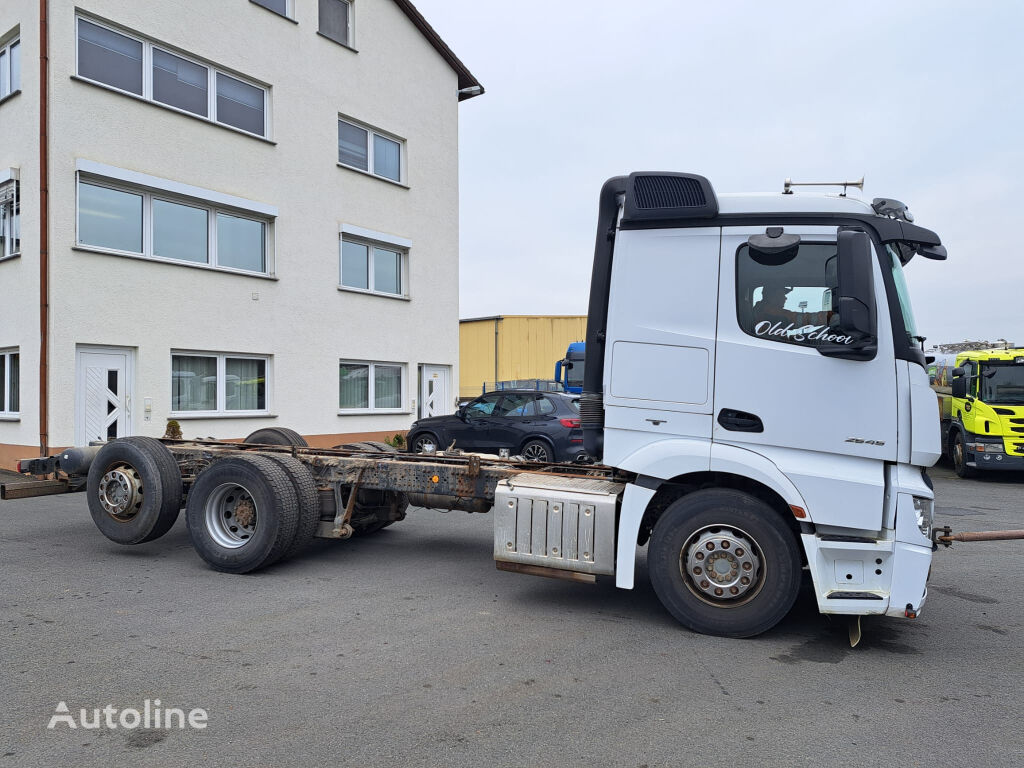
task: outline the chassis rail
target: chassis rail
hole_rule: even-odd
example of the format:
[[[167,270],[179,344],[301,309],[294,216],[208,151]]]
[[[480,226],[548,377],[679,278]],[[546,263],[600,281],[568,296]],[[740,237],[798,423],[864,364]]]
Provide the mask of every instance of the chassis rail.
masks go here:
[[[328,449],[196,440],[184,441],[162,439],[177,462],[186,494],[200,473],[219,459],[242,453],[291,455],[309,467],[319,490],[331,490],[346,487],[392,491],[408,494],[410,504],[439,509],[457,509],[473,512],[488,512],[493,504],[497,483],[525,472],[542,473],[557,477],[586,477],[620,481],[626,479],[626,474],[612,468],[596,465],[548,464],[457,451],[441,452],[434,455],[387,453],[354,449]],[[65,452],[46,458],[24,460],[20,463],[22,474],[57,478],[6,484],[2,487],[5,499],[82,490],[89,463]]]

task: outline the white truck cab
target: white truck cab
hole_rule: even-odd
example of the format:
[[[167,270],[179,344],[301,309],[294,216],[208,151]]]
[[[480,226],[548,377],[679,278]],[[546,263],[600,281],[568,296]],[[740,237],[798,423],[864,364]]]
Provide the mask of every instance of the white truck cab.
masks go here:
[[[904,205],[892,200],[858,201],[842,196],[716,195],[707,179],[692,174],[636,173],[608,181],[602,192],[586,342],[588,359],[581,411],[587,452],[632,477],[619,494],[614,520],[615,560],[592,572],[614,573],[618,587],[633,588],[637,545],[649,542],[647,565],[655,591],[667,609],[682,623],[704,633],[746,637],[768,629],[784,617],[795,600],[804,566],[808,568],[821,613],[915,617],[924,603],[932,550],[932,490],[924,470],[940,456],[938,411],[915,326],[902,268],[915,255],[946,258],[937,235],[914,224]]]

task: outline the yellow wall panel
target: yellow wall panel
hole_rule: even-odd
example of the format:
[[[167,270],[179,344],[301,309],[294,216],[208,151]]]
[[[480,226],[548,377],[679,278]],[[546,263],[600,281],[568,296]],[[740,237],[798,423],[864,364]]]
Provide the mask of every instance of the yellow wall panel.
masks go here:
[[[469,397],[480,393],[484,382],[531,378],[548,379],[553,378],[555,362],[563,358],[569,342],[585,341],[587,316],[502,316],[460,321],[460,397]]]

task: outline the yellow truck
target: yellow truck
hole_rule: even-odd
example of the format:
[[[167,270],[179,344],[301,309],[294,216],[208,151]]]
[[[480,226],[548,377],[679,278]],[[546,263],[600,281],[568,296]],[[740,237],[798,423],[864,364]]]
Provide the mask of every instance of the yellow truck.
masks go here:
[[[972,477],[982,470],[1024,470],[1024,348],[965,351],[935,362],[931,384],[938,394],[944,452],[950,459],[959,477]]]

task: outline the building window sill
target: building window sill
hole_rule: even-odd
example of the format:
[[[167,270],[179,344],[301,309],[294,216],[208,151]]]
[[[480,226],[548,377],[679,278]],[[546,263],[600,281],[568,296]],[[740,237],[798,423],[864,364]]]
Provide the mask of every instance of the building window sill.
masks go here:
[[[226,130],[268,144],[276,146],[277,142],[273,140],[196,114],[153,100],[77,75],[70,75],[71,80],[114,93],[145,104],[175,113],[207,125]]]
[[[409,185],[402,182],[398,182],[388,178],[374,174],[352,166],[338,162],[337,166],[346,170],[389,184],[405,189],[410,189]]]
[[[253,3],[256,5],[266,11],[280,18],[282,18],[293,23],[294,24],[298,25],[298,21],[290,16],[286,14],[282,14],[272,9],[262,5],[258,3]]]
[[[403,301],[411,301],[410,296],[405,296],[356,288],[345,286],[338,286],[337,289],[342,292],[353,293],[379,297],[389,299]]]
[[[236,413],[220,412],[171,412],[168,418],[176,420],[209,420],[232,419],[250,419],[254,418],[261,419],[269,418],[274,419],[278,418],[278,415],[270,412],[240,412]]]
[[[357,54],[360,52],[356,48],[349,44],[340,41],[323,33],[318,30],[317,35],[324,39],[329,41],[353,53]]]
[[[264,274],[209,265],[154,257],[138,254],[87,246],[80,244],[72,247],[72,251],[134,259],[143,261],[180,267],[192,268],[221,273],[265,280],[279,281],[279,278],[274,274]]]
[[[13,91],[7,95],[0,99],[0,105],[1,105],[18,95],[22,93],[20,88]]]
[[[364,415],[409,415],[413,412],[408,409],[399,408],[401,409],[338,409],[337,416]]]
[[[20,252],[18,253],[11,254],[7,256],[0,256],[0,263],[2,263],[20,258],[21,254]]]
[[[8,413],[6,414],[0,414],[0,422],[20,422],[20,413]]]

